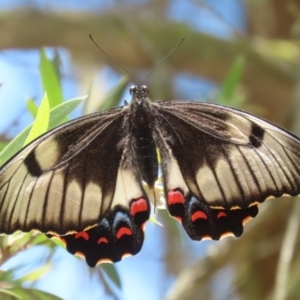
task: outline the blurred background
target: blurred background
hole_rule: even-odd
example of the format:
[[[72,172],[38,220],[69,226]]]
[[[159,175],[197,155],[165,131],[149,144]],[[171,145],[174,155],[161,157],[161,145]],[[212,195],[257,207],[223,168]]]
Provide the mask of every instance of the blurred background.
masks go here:
[[[32,121],[46,90],[62,101],[89,95],[71,114],[70,118],[123,103],[130,99],[128,88],[133,82],[121,67],[98,50],[89,38],[89,33],[105,51],[127,69],[134,77],[148,85],[152,100],[187,99],[220,103],[255,113],[300,135],[300,4],[298,0],[197,0],[87,1],[0,0],[0,144],[1,150]],[[300,299],[300,267],[299,234],[300,204],[293,197],[269,201],[260,206],[260,214],[247,224],[243,236],[239,238],[230,237],[219,241],[192,242],[180,226],[163,211],[156,211],[156,218],[164,227],[148,222],[144,245],[140,253],[115,265],[102,265],[90,270],[84,260],[72,256],[41,234],[17,234],[1,237],[0,299],[170,299]],[[174,53],[160,64],[144,79],[148,71],[169,52],[184,37],[184,42]],[[59,82],[53,83],[51,71],[55,70]]]

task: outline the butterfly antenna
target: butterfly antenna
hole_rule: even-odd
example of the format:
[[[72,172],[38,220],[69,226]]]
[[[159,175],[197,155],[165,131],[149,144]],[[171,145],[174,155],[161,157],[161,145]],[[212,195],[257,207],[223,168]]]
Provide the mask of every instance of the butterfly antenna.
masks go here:
[[[153,66],[146,74],[141,82],[142,83],[146,78],[156,67],[170,56],[183,42],[185,38],[182,38],[180,42],[164,57]]]
[[[130,77],[134,82],[137,82],[136,78],[121,64],[107,53],[96,43],[91,34],[89,34],[89,36],[91,40],[98,49],[107,57],[116,64],[124,70]]]

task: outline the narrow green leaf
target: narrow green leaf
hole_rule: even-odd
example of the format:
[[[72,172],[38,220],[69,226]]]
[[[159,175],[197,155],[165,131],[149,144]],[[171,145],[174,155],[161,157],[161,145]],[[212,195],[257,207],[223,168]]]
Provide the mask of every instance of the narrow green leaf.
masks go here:
[[[16,233],[7,236],[7,240],[6,240],[8,247],[9,245],[9,250],[11,254],[15,253],[20,251],[20,248],[24,247],[29,244],[31,237],[32,239],[32,233],[28,232],[27,233],[19,232],[14,232]]]
[[[82,114],[85,115],[96,111],[91,105],[92,100],[90,99],[94,98],[92,96],[92,85],[90,85],[87,92],[87,97],[85,102],[84,103],[82,110]]]
[[[30,240],[30,245],[35,245],[45,243],[47,241],[49,241],[49,239],[45,234],[39,233],[33,236],[32,237],[31,242]]]
[[[26,106],[28,110],[31,114],[34,117],[32,118],[36,118],[36,117],[38,110],[38,106],[37,106],[32,98],[31,98],[27,100]]]
[[[8,142],[0,142],[0,153],[8,144]]]
[[[36,118],[33,123],[31,129],[27,138],[24,144],[25,145],[29,143],[44,133],[48,130],[50,114],[49,102],[48,99],[47,94],[46,92],[39,107]]]
[[[59,51],[56,47],[54,50],[54,56],[52,61],[58,78],[61,78],[60,67],[62,63],[61,58],[59,52]]]
[[[23,282],[32,283],[33,283],[40,279],[42,276],[48,273],[52,270],[52,264],[48,263],[46,263],[39,267],[28,273],[19,279]]]
[[[19,287],[21,286],[21,282],[17,281],[19,280],[15,278],[14,268],[10,268],[9,270],[1,270],[0,273],[0,281],[1,283],[5,282],[7,288],[14,286],[15,287]],[[6,251],[5,246],[3,247],[1,244],[2,253],[4,249],[5,252]],[[4,286],[3,287],[4,289]]]
[[[234,100],[234,95],[237,87],[240,81],[242,74],[245,62],[245,61],[244,57],[240,56],[235,60],[235,61],[224,82],[221,89],[219,96],[220,100],[219,102],[227,102],[223,104],[228,104],[233,98]]]
[[[77,108],[87,97],[88,96],[85,96],[81,97],[77,97],[77,98],[66,101],[56,107],[52,109],[51,109],[50,113],[49,130],[63,123],[65,123],[65,120],[69,114]]]
[[[20,295],[17,294],[19,293],[14,292],[14,289],[10,288],[11,289],[6,289],[0,288],[0,297],[7,300],[15,300],[19,299],[22,300]]]
[[[109,93],[107,99],[100,105],[98,110],[103,110],[115,107],[119,104],[124,93],[127,87],[129,80],[127,76],[124,76],[120,81],[116,87]]]
[[[86,97],[81,97],[83,98],[78,98],[64,102],[61,104],[50,110],[50,114],[49,129],[51,129],[61,124],[61,123]],[[19,151],[23,146],[30,131],[32,124],[28,126],[11,141],[0,154],[0,166],[4,163],[11,157]]]
[[[152,216],[150,216],[149,221],[161,227],[163,227],[163,226],[157,219]]]
[[[42,84],[44,91],[46,91],[48,96],[50,108],[53,108],[63,102],[63,97],[60,83],[59,79],[58,74],[56,71],[55,64],[49,59],[47,57],[43,48],[40,52],[40,66],[39,64],[40,69]]]
[[[54,236],[54,238],[53,236],[50,240],[54,243],[52,244],[55,244],[65,249],[66,247],[66,245],[58,238]],[[75,256],[76,258],[81,259],[83,258],[76,255]]]
[[[122,286],[121,284],[121,281],[117,271],[114,265],[113,264],[105,263],[103,264],[101,264],[101,268],[113,282],[120,290]]]
[[[15,288],[5,289],[1,288],[0,291],[0,299],[11,300],[19,300],[17,299],[24,300],[62,300],[62,298],[61,298],[49,293],[35,289],[21,288]]]
[[[83,114],[87,114],[88,113],[107,109],[118,106],[127,87],[129,81],[128,77],[125,76],[121,78],[121,79],[117,85],[117,86],[110,90],[105,97],[105,99],[101,98],[102,99],[95,99],[95,97],[91,96],[92,94],[92,87],[90,87],[89,97],[88,98],[83,108]]]

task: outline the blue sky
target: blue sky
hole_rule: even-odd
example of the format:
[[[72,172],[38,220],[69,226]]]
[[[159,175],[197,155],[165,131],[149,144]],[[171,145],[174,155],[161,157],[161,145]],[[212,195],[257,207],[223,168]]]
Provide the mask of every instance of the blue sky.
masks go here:
[[[39,49],[24,51],[9,49],[0,53],[0,81],[2,85],[0,91],[0,133],[8,133],[11,137],[33,120],[26,111],[26,100],[33,97],[39,103],[43,93],[40,80],[38,67],[39,59]],[[145,244],[140,253],[134,257],[126,259],[116,265],[118,271],[121,278],[123,287],[121,292],[117,291],[120,299],[137,299],[152,300],[161,299],[172,285],[174,278],[167,278],[163,270],[164,244],[164,239],[161,228],[151,223],[147,225]],[[184,22],[196,30],[200,30],[227,39],[232,38],[232,26],[238,30],[245,31],[245,15],[244,6],[237,0],[211,0],[207,2],[218,14],[206,9],[200,9],[195,5],[196,1],[186,1],[172,0],[168,14],[169,18]],[[103,288],[96,276],[90,277],[88,268],[85,263],[71,256],[64,249],[58,249],[54,258],[56,263],[53,270],[36,284],[37,288],[52,292],[66,300],[87,299],[111,299],[102,297],[105,293]],[[183,74],[176,79],[179,95],[184,95],[195,100],[199,94],[207,94],[216,88],[216,84]],[[76,80],[72,75],[71,60],[67,50],[60,49],[65,77],[62,83],[65,99],[80,96]],[[42,1],[36,0],[29,2],[42,9],[50,4],[53,9],[92,9],[85,1]],[[26,261],[32,268],[36,259],[43,256],[45,250],[41,246],[40,249],[31,249],[8,263],[5,267],[9,268],[20,263],[26,256]],[[196,243],[185,238],[184,243],[190,247],[195,255],[199,256],[204,255],[209,242]],[[121,75],[106,69],[107,85],[111,87],[116,84]],[[16,1],[0,0],[0,8],[7,9],[21,4],[25,1]],[[47,53],[51,56],[51,48]],[[96,1],[90,1],[95,5]],[[104,8],[96,6],[100,9]],[[186,91],[190,91],[189,95]]]

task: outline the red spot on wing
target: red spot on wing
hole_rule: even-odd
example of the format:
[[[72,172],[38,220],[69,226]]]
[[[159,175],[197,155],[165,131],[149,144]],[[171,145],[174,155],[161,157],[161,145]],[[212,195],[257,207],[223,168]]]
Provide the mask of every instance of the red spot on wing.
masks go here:
[[[131,215],[133,216],[138,213],[141,212],[147,211],[148,209],[148,205],[147,201],[143,198],[140,198],[138,199],[132,203],[130,210]]]
[[[179,191],[169,191],[168,194],[168,203],[169,205],[178,204],[184,204],[185,200],[185,198],[183,194]]]
[[[106,243],[107,245],[108,241],[107,238],[103,237],[102,237],[98,239],[97,244]]]
[[[191,219],[193,222],[197,220],[198,219],[208,219],[207,215],[202,211],[196,211],[196,212],[192,214]]]
[[[218,219],[222,217],[227,217],[227,215],[224,211],[220,211],[217,216]]]
[[[76,239],[81,238],[81,237],[88,241],[89,240],[89,236],[87,232],[85,231],[81,232],[76,233],[75,238]]]
[[[116,238],[119,239],[124,235],[132,235],[132,233],[131,229],[130,229],[127,227],[121,227],[118,231],[116,235]]]

